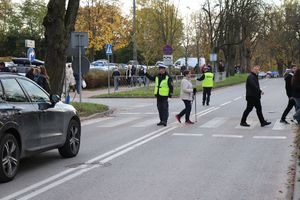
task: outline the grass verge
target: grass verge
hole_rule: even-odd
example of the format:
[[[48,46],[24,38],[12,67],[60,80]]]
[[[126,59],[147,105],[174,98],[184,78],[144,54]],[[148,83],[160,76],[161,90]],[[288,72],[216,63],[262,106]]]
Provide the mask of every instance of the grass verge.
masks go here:
[[[104,94],[92,96],[91,98],[147,98],[154,97],[153,93],[154,89],[154,87],[150,87],[146,89],[145,88],[141,88],[129,91],[117,92],[109,94]],[[237,74],[237,75],[230,77],[229,77],[225,80],[220,82],[216,82],[214,88],[218,88],[228,86],[234,85],[245,82],[247,78],[248,74]],[[174,90],[174,97],[179,97],[180,93],[180,88],[178,87],[177,86]],[[200,83],[198,86],[197,84],[197,89],[198,91],[202,91],[202,87]]]
[[[107,111],[108,111],[109,107],[105,105],[93,103],[85,103],[87,102],[82,103],[76,102],[72,102],[71,105],[75,107],[78,112],[80,117],[85,117],[89,116],[93,114],[100,113]]]

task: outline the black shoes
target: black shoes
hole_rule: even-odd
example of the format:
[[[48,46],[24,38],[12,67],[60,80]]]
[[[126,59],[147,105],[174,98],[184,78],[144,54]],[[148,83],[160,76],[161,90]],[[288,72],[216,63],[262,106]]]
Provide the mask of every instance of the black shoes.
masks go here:
[[[271,124],[271,122],[266,121],[262,123],[261,122],[261,127],[263,127]]]
[[[167,126],[167,123],[165,122],[160,122],[156,125],[159,126]]]
[[[281,118],[280,123],[289,124],[291,124],[284,119],[282,119]]]
[[[241,122],[240,125],[241,126],[246,127],[250,127],[250,125],[245,122]]]

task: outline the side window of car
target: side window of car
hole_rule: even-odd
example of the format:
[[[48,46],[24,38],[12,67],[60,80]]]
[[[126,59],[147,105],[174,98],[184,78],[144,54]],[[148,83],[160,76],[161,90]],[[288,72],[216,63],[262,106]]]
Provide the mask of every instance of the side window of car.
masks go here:
[[[16,79],[11,78],[9,79],[3,79],[1,80],[4,90],[4,96],[6,101],[11,102],[28,102],[28,100],[26,97],[26,96],[20,86],[16,80]]]
[[[5,99],[3,91],[3,89],[1,81],[0,82],[0,101],[4,101]]]
[[[33,83],[27,80],[23,79],[18,79],[18,80],[24,88],[32,101],[33,102],[50,102],[50,100],[49,96],[36,85]]]

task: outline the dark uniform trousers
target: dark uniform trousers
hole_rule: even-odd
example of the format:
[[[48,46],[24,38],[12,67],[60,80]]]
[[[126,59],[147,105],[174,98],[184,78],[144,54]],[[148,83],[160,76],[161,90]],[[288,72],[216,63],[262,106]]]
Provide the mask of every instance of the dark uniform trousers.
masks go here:
[[[159,113],[159,117],[161,122],[165,122],[166,123],[168,119],[169,115],[169,110],[168,97],[158,96],[157,97],[157,106]]]
[[[207,105],[209,105],[211,93],[212,88],[210,87],[203,87],[203,101],[202,102],[204,106],[205,102],[206,102]]]
[[[265,120],[262,113],[262,109],[261,102],[259,98],[251,97],[246,97],[247,102],[247,106],[245,112],[244,110],[243,116],[241,122],[246,122],[247,118],[249,114],[253,109],[254,106],[256,109],[257,115],[259,119],[260,123],[266,122],[265,121]]]
[[[296,107],[296,104],[294,99],[291,99],[289,98],[288,104],[283,114],[282,115],[281,119],[284,120],[286,119],[286,117],[290,111],[291,111],[294,106]]]

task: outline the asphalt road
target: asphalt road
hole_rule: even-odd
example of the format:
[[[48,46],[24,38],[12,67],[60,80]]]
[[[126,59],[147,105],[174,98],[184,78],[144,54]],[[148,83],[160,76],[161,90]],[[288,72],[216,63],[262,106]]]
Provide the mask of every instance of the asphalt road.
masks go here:
[[[287,187],[289,166],[293,164],[292,156],[295,133],[292,125],[283,125],[278,122],[287,102],[284,89],[284,81],[280,79],[261,80],[261,86],[265,92],[262,100],[264,117],[273,123],[267,127],[260,127],[254,110],[249,117],[250,128],[243,128],[239,126],[240,119],[246,104],[244,99],[245,89],[244,84],[226,88],[214,90],[210,107],[201,105],[201,92],[197,97],[197,123],[189,126],[175,122],[174,116],[183,108],[183,102],[179,99],[170,99],[170,119],[167,127],[157,127],[158,118],[155,99],[111,99],[87,100],[107,104],[117,109],[113,116],[82,122],[82,140],[80,154],[74,159],[62,159],[55,150],[22,160],[20,170],[15,180],[9,183],[0,185],[0,200],[17,199],[23,200],[30,199],[52,200],[56,199],[73,200],[93,200],[97,199],[106,200],[231,200],[276,200],[286,199],[289,194]],[[194,120],[194,112],[191,119]]]

